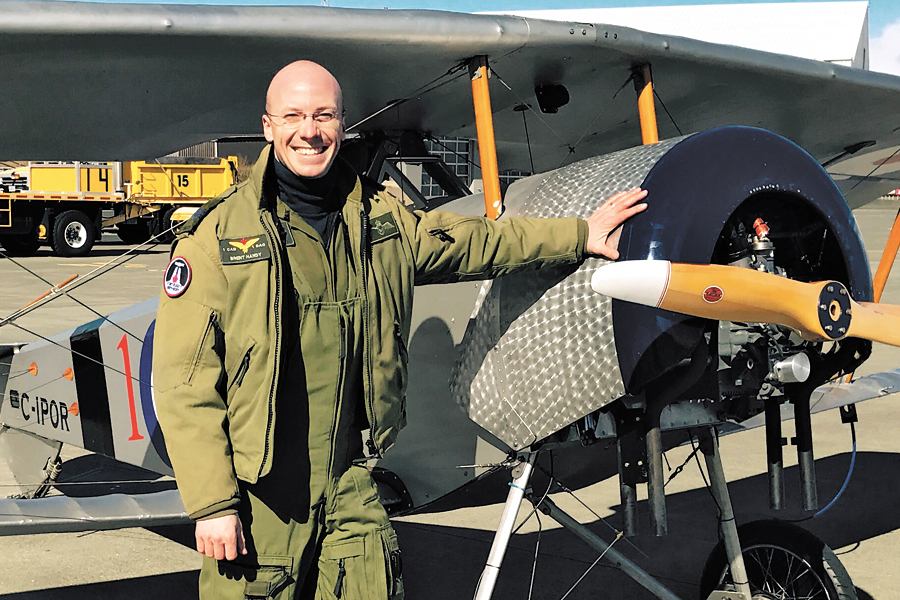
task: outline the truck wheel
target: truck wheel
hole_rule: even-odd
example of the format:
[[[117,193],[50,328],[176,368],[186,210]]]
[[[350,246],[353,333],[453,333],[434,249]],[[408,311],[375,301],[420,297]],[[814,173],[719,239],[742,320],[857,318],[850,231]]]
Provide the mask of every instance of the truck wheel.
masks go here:
[[[162,243],[170,243],[175,240],[175,235],[168,231],[172,225],[171,218],[177,208],[171,205],[170,207],[164,208],[159,216],[159,233],[161,234],[158,240]]]
[[[58,215],[54,221],[52,234],[50,239],[53,250],[59,255],[65,257],[86,256],[93,247],[95,240],[93,223],[85,214],[77,210],[69,210]]]
[[[0,242],[7,255],[18,257],[31,256],[36,253],[41,244],[36,235],[32,234],[28,235],[7,235],[0,237]]]

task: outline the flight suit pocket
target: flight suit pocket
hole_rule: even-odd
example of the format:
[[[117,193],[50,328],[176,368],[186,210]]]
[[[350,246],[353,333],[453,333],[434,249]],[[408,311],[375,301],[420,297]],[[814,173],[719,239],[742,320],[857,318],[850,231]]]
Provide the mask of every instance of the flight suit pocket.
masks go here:
[[[252,581],[249,576],[245,583],[244,593],[246,600],[254,600],[275,599],[280,597],[287,598],[293,598],[294,580],[292,574],[292,558],[283,556],[260,555],[258,559],[259,566]]]
[[[202,573],[200,583],[201,597],[220,598],[236,598],[242,593],[244,600],[284,600],[293,598],[296,584],[293,572],[293,560],[290,556],[272,555],[258,555],[252,560],[242,557],[235,561],[217,561],[218,577],[206,581]]]
[[[381,540],[382,557],[384,562],[384,572],[387,585],[387,596],[388,600],[403,600],[404,596],[404,592],[402,576],[402,556],[399,546],[396,534],[391,526],[387,526],[378,531],[378,536]]]
[[[199,368],[215,367],[212,361],[216,322],[216,315],[211,308],[188,301],[181,301],[176,305],[172,302],[166,304],[159,310],[154,337],[154,386],[159,390],[168,390],[180,385],[191,384],[195,374]]]
[[[365,541],[362,537],[333,543],[324,543],[321,552],[317,599],[358,600],[369,600],[369,595],[365,556]]]
[[[387,525],[364,537],[328,544],[323,544],[321,556],[317,598],[333,600],[403,600],[404,596],[402,577],[402,560],[396,536],[391,526]]]

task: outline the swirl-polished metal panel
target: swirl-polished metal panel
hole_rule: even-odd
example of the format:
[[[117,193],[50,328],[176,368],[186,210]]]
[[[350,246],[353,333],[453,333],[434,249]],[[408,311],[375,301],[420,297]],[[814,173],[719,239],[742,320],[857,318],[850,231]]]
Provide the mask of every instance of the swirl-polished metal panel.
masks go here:
[[[454,397],[471,419],[514,449],[526,447],[625,394],[617,360],[610,299],[599,296],[590,289],[590,278],[595,269],[609,261],[593,257],[577,267],[516,274],[485,283],[460,347],[460,358],[451,383]],[[612,194],[639,185],[656,162],[681,139],[642,146],[599,157],[590,158],[552,172],[536,187],[522,186],[533,190],[522,205],[520,215],[536,217],[587,217]]]

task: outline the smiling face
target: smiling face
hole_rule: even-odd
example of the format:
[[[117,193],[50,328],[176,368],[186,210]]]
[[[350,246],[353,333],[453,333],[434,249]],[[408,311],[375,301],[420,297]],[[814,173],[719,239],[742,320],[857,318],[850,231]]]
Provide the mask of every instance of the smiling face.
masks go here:
[[[326,69],[311,61],[297,61],[286,66],[277,73],[270,84],[266,99],[266,113],[262,117],[265,138],[272,143],[276,158],[298,176],[310,178],[322,177],[332,165],[344,136],[342,96],[338,82]],[[337,117],[325,123],[319,122],[312,115],[331,113]],[[282,115],[303,115],[297,124],[286,123]]]

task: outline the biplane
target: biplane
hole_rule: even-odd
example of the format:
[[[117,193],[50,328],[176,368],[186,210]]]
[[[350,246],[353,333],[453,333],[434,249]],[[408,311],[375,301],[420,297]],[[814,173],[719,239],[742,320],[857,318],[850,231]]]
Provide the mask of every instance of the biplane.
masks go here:
[[[419,289],[409,344],[409,426],[392,452],[371,466],[386,505],[398,513],[423,506],[498,469],[512,471],[509,498],[475,597],[490,598],[523,497],[579,537],[659,599],[679,596],[528,485],[532,473],[551,449],[559,463],[599,441],[616,446],[624,535],[636,532],[638,487],[646,484],[652,534],[668,531],[662,450],[695,438],[706,461],[723,540],[710,556],[702,583],[703,599],[856,598],[851,580],[835,554],[795,524],[764,522],[736,527],[718,445],[719,432],[765,426],[770,506],[785,507],[782,417],[794,417],[803,511],[819,509],[810,414],[873,396],[822,385],[852,372],[869,356],[872,339],[897,344],[890,332],[900,309],[880,305],[851,209],[898,186],[869,167],[890,163],[900,148],[900,77],[609,25],[431,11],[378,11],[306,7],[171,6],[6,1],[0,26],[0,62],[9,85],[0,101],[0,159],[144,159],[218,137],[258,134],[265,85],[276,69],[300,56],[323,63],[342,81],[350,138],[341,152],[365,177],[394,181],[414,209],[492,215],[585,216],[615,191],[639,185],[650,191],[649,208],[620,230],[618,263],[592,258],[576,269]],[[186,522],[177,490],[88,498],[42,497],[57,477],[60,446],[69,444],[161,474],[172,474],[156,416],[151,363],[156,300],[152,299],[35,343],[6,345],[0,365],[0,444],[18,481],[32,482],[26,498],[0,500],[0,534],[83,530]],[[477,138],[485,191],[473,195],[424,143],[435,137]],[[444,191],[426,198],[403,173],[403,164],[419,165]],[[0,321],[0,326],[78,289],[78,280]],[[497,165],[534,174],[512,184],[501,197]],[[668,119],[656,119],[655,105],[665,105]]]

